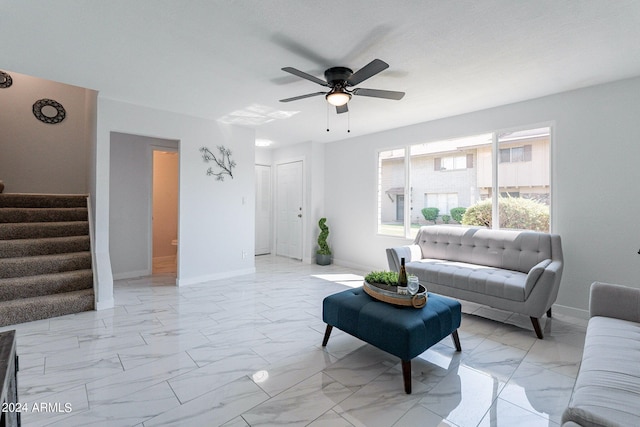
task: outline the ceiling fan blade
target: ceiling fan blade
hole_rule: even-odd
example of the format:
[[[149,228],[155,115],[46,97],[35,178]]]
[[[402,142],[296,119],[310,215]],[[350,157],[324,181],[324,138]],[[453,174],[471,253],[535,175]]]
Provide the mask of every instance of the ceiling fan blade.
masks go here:
[[[327,93],[325,92],[314,92],[316,93],[312,93],[298,96],[284,99],[281,99],[280,102],[287,102],[294,101],[298,100],[315,96],[324,95]]]
[[[282,70],[302,78],[306,79],[323,86],[330,86],[327,82],[309,74],[291,67],[283,67]]]
[[[371,77],[379,73],[389,67],[387,63],[379,59],[375,59],[350,76],[347,82],[349,86],[354,86]]]
[[[404,92],[393,91],[373,89],[357,88],[352,91],[353,95],[381,98],[395,100],[399,100],[403,98],[405,94]]]
[[[349,105],[345,104],[341,106],[336,106],[336,110],[337,114],[341,114],[347,112],[348,112],[348,106]]]
[[[324,68],[327,64],[333,62],[327,58],[320,56],[320,55],[304,46],[295,40],[281,33],[276,33],[271,38],[271,40],[285,49],[299,56],[307,59]]]

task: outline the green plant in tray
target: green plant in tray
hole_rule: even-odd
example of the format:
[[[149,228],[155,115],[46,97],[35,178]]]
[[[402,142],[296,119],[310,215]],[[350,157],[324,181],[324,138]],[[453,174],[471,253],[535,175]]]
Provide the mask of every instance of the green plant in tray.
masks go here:
[[[373,271],[366,275],[365,278],[366,281],[371,284],[382,284],[390,286],[398,286],[398,273],[390,271]]]

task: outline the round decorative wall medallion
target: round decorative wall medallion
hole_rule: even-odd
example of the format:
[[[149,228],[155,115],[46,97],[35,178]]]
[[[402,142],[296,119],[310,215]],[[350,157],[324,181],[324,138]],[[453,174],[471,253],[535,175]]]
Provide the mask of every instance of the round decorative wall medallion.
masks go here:
[[[63,106],[59,103],[50,99],[43,99],[36,101],[33,105],[33,113],[36,118],[44,123],[53,124],[61,123],[66,116],[66,112]]]
[[[0,88],[7,88],[11,86],[13,82],[11,76],[7,73],[3,71],[0,71]]]

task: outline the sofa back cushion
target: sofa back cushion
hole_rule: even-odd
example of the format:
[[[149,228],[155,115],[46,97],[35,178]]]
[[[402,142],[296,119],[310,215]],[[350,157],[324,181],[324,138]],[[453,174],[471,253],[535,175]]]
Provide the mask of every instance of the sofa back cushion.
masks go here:
[[[553,259],[552,248],[552,235],[545,233],[529,231],[501,230],[447,226],[424,226],[419,231],[414,242],[421,248],[423,258],[439,259],[463,262],[500,268],[528,273],[535,265],[546,259]]]

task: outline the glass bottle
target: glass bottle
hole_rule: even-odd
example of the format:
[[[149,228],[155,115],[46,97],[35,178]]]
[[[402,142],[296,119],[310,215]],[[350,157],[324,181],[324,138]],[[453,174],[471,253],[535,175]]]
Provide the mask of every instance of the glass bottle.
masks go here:
[[[408,283],[407,275],[405,267],[405,258],[401,258],[401,265],[398,277],[398,286],[402,287],[406,287]]]

